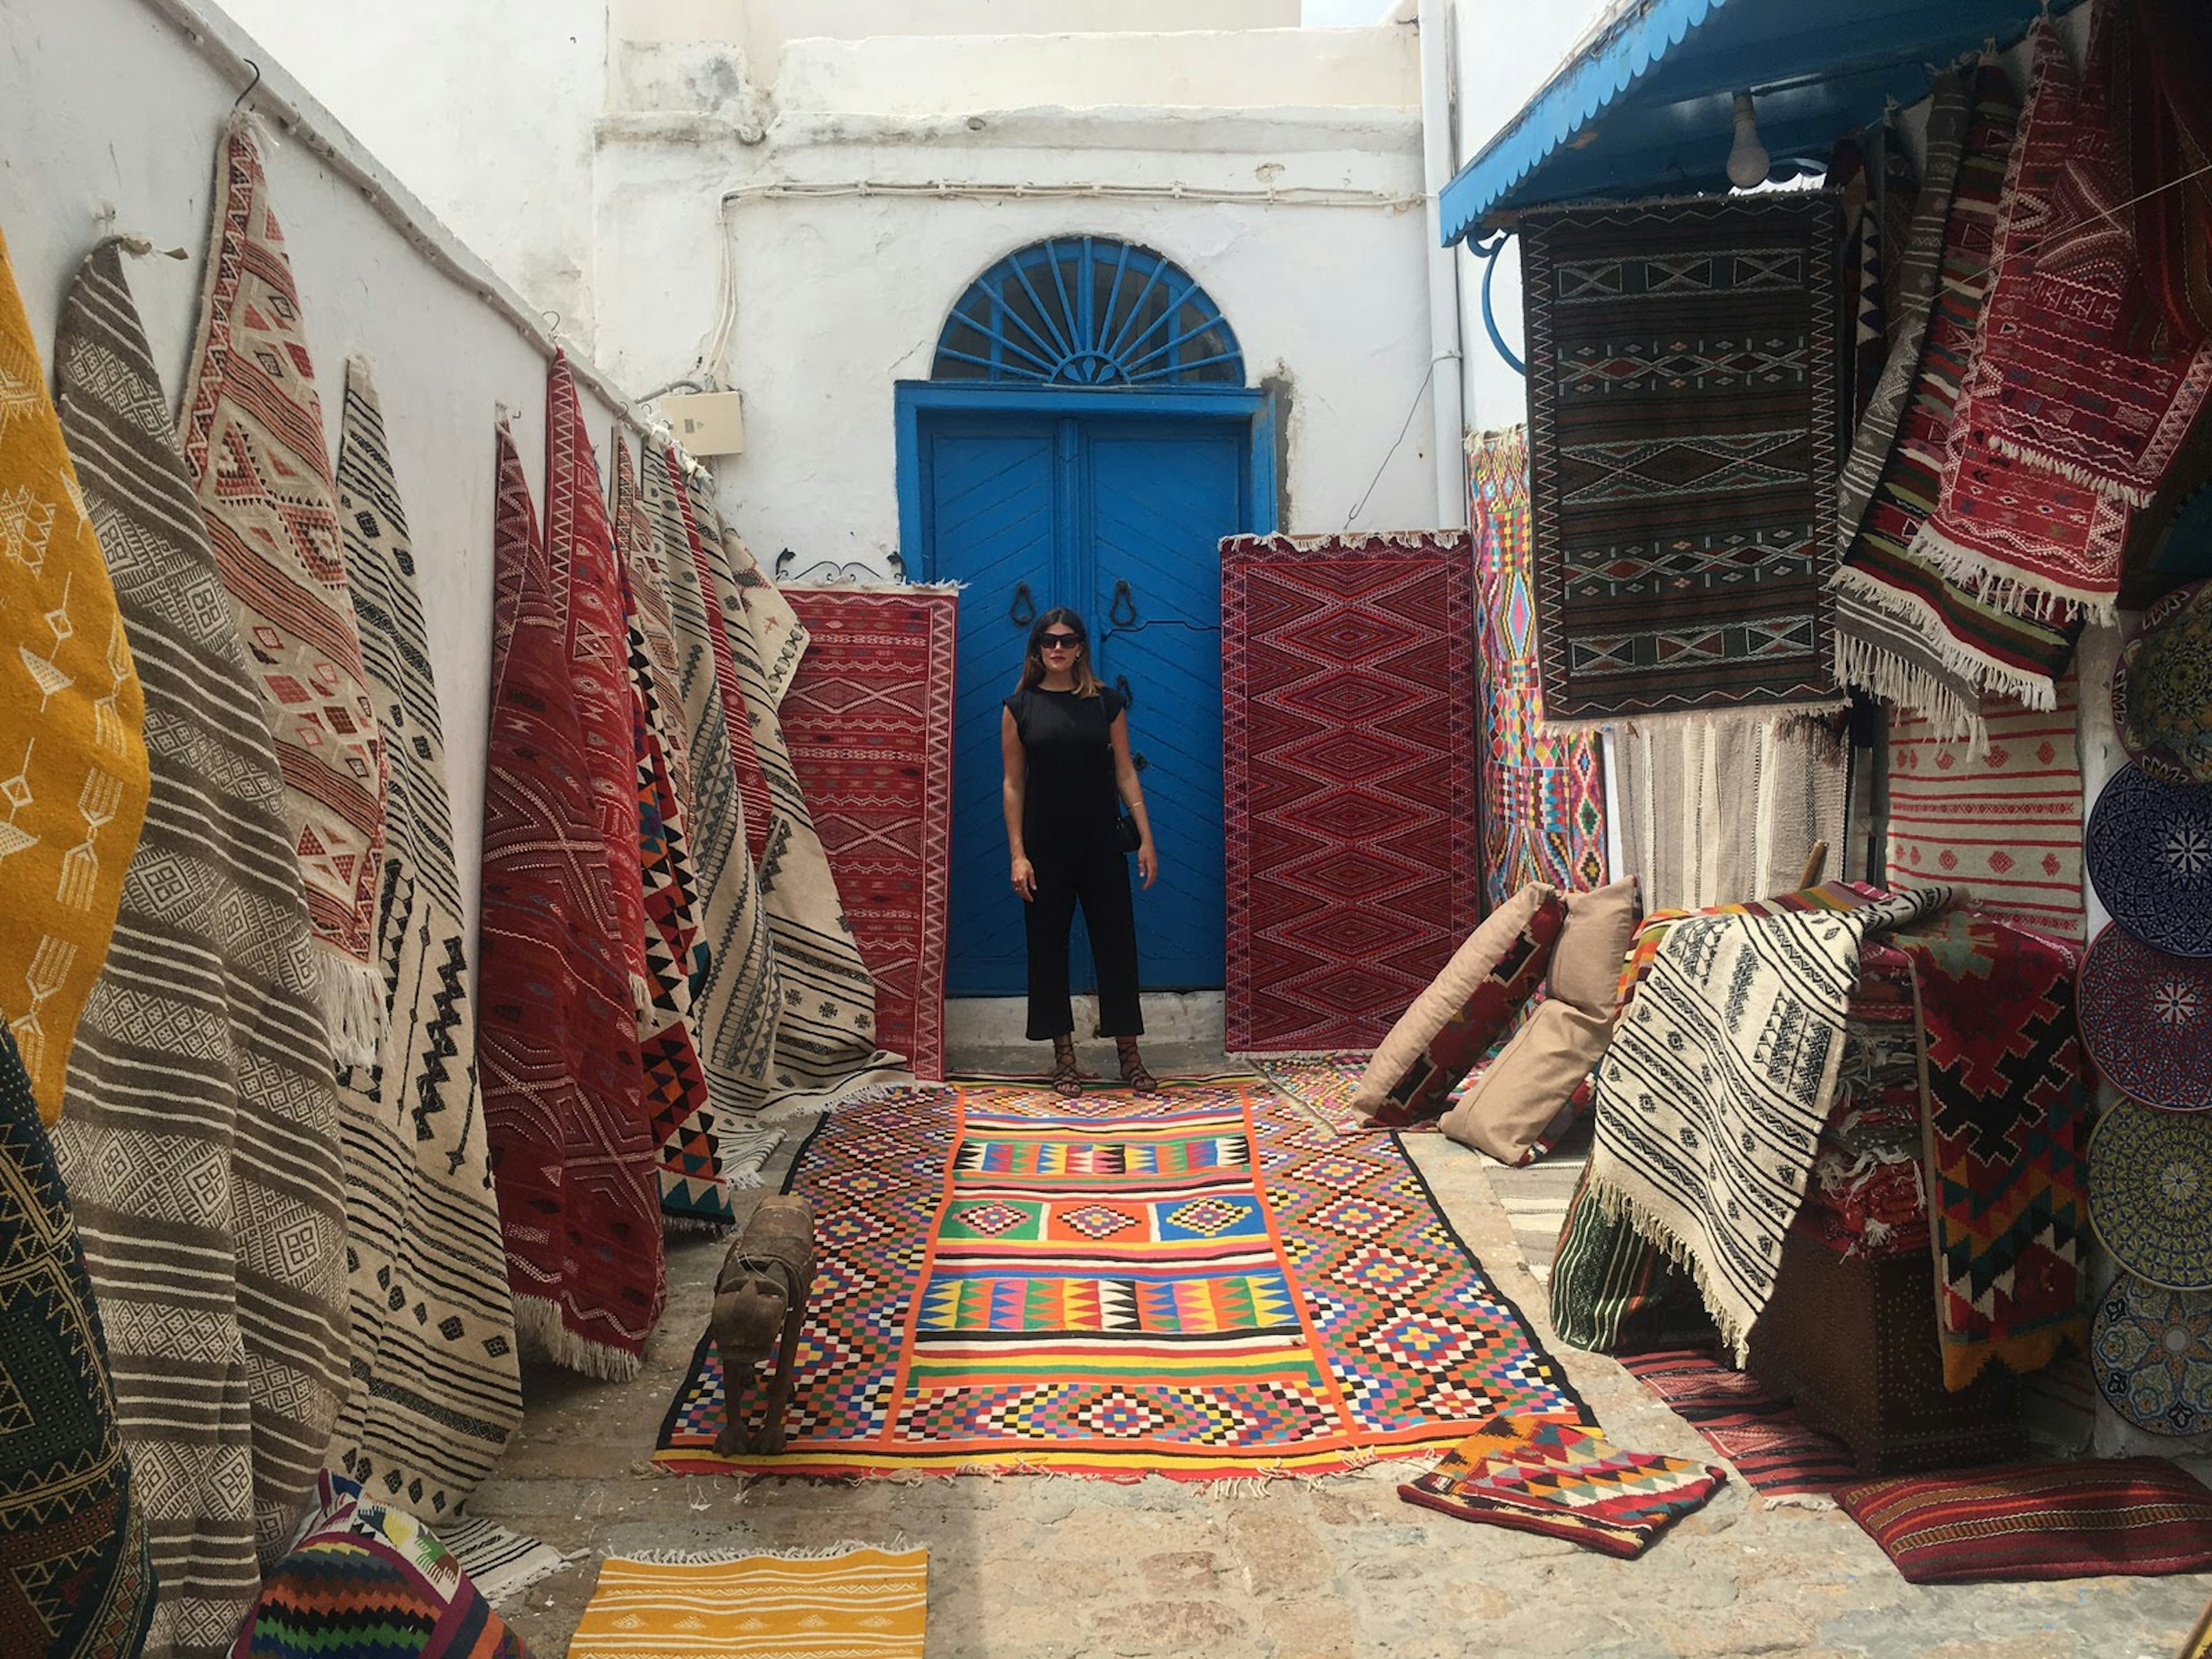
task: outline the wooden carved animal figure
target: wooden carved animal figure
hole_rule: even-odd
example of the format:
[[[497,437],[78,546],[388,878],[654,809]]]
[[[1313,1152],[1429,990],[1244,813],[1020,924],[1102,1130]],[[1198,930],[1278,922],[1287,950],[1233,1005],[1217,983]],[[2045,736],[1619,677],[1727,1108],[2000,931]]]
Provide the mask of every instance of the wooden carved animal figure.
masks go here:
[[[718,1274],[711,1325],[722,1364],[725,1384],[725,1424],[715,1443],[718,1455],[733,1455],[743,1450],[778,1453],[787,1443],[784,1419],[793,1389],[795,1353],[815,1271],[811,1201],[799,1195],[769,1197],[761,1202],[731,1248]],[[754,1365],[772,1352],[775,1355],[773,1376],[757,1427],[747,1434],[730,1407]]]

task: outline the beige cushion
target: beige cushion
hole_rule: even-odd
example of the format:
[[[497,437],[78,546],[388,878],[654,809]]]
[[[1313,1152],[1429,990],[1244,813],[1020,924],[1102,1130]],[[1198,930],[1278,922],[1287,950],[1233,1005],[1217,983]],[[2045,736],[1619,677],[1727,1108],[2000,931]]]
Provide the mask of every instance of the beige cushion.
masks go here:
[[[1565,1001],[1550,1000],[1540,1005],[1473,1086],[1443,1119],[1439,1127],[1446,1135],[1508,1164],[1519,1164],[1604,1053],[1613,1025],[1610,1014],[1592,1015]]]
[[[1450,1090],[1505,1030],[1537,989],[1564,915],[1559,890],[1545,884],[1528,884],[1492,913],[1466,941],[1379,1045],[1352,1099],[1355,1106],[1372,1117],[1385,1110],[1392,1121],[1411,1121],[1438,1115]],[[1455,1019],[1453,1063],[1432,1064],[1429,1054],[1432,1043]],[[1419,1067],[1413,1099],[1392,1101],[1393,1092]]]
[[[1547,998],[1572,1005],[1588,1013],[1609,1015],[1613,1010],[1623,963],[1643,915],[1638,880],[1633,877],[1589,891],[1571,893],[1565,896],[1565,920],[1553,953],[1547,987]]]

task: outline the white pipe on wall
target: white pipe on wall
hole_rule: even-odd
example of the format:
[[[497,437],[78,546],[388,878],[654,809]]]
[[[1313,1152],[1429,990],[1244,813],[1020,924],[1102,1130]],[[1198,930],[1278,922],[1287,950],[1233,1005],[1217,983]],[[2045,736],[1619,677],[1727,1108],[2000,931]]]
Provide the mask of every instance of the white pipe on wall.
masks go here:
[[[1447,0],[1419,0],[1418,16],[1428,234],[1428,301],[1431,344],[1430,372],[1433,420],[1432,457],[1437,479],[1437,524],[1456,528],[1468,523],[1464,442],[1464,395],[1455,250],[1441,243],[1440,194],[1453,172],[1455,148],[1450,91],[1449,7]]]

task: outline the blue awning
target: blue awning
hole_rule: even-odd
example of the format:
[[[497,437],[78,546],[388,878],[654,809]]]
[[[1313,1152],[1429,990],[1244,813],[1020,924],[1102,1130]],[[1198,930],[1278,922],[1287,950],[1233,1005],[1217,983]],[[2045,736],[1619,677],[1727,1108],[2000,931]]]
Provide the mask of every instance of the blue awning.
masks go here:
[[[2021,40],[2040,11],[2037,0],[1623,0],[1571,60],[1448,185],[1439,204],[1445,244],[1459,241],[1491,215],[1542,203],[1711,192],[1728,189],[1724,167],[1734,134],[1733,94],[1753,94],[1759,136],[1779,177],[1823,169],[1835,139],[1878,121],[1889,98],[1910,104],[1928,93],[1932,67],[1954,64],[1993,40],[2001,50]],[[2052,11],[2065,11],[2079,0],[2056,0]]]

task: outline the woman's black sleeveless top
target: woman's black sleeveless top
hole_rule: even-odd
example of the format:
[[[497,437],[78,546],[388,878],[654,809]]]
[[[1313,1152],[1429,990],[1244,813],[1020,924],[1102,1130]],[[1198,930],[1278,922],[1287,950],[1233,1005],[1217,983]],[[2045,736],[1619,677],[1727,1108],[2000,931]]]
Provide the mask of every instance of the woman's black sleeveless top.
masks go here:
[[[1028,761],[1022,835],[1031,860],[1056,850],[1081,851],[1109,845],[1120,804],[1109,730],[1124,709],[1124,701],[1115,691],[1103,688],[1095,698],[1035,687],[1006,698],[1004,705],[1012,715]]]

